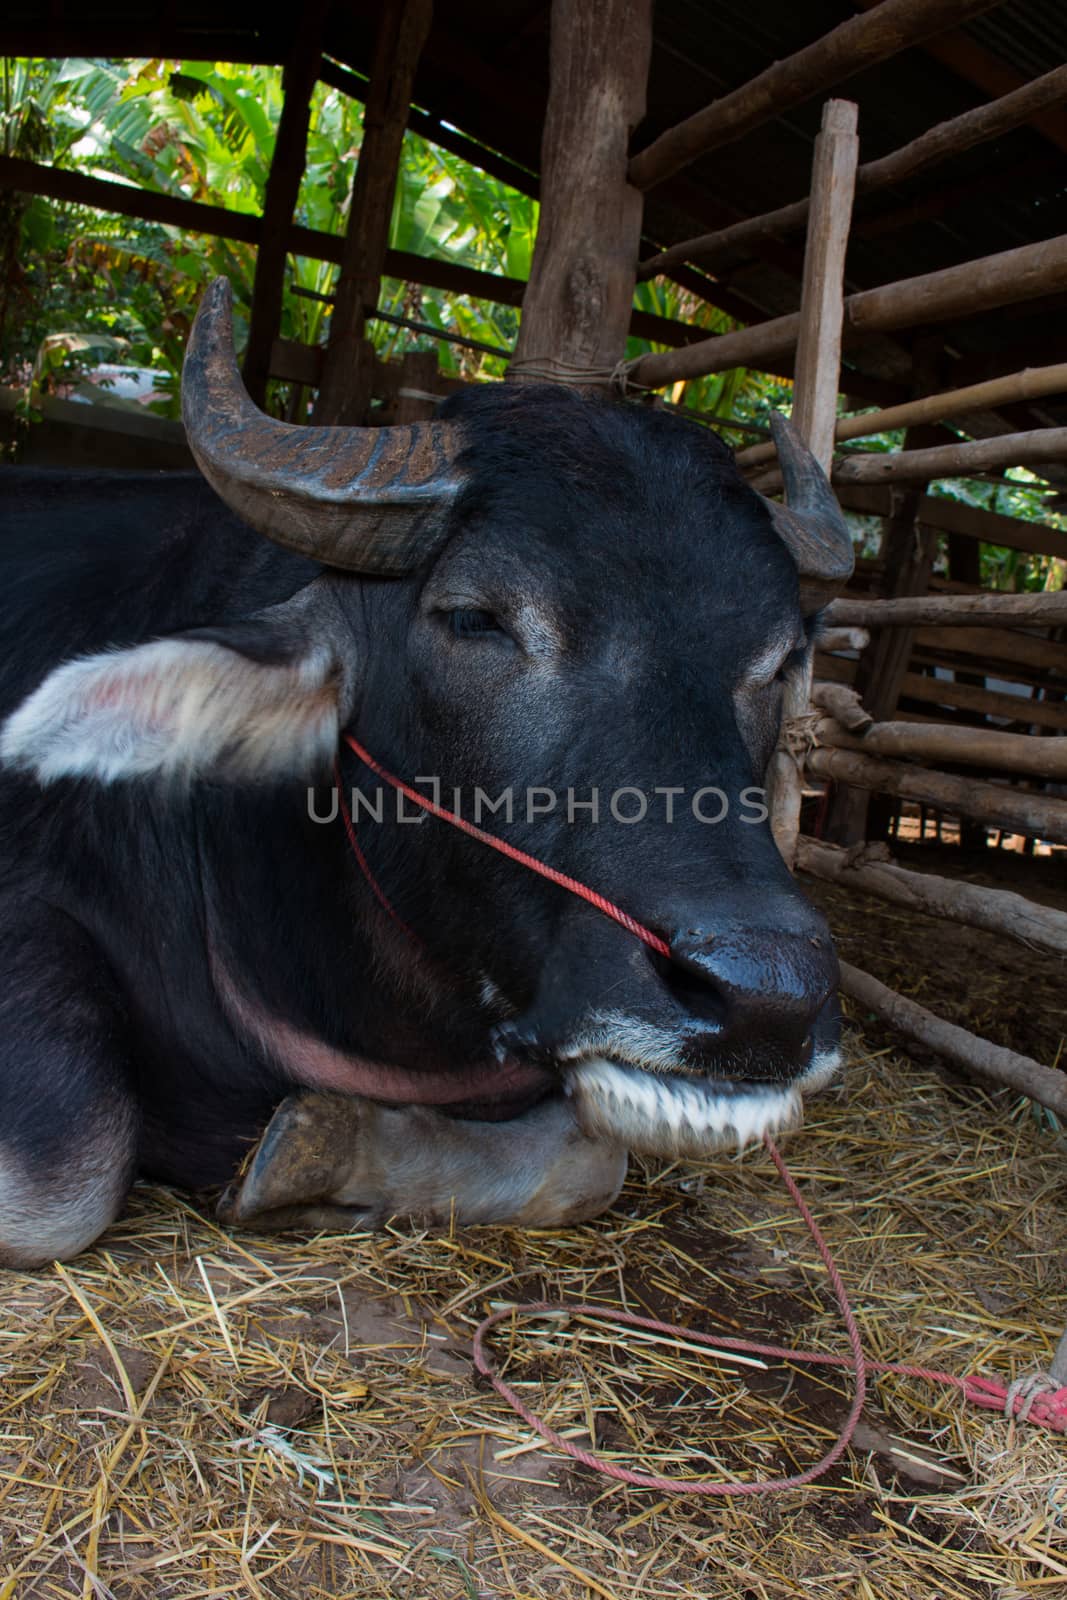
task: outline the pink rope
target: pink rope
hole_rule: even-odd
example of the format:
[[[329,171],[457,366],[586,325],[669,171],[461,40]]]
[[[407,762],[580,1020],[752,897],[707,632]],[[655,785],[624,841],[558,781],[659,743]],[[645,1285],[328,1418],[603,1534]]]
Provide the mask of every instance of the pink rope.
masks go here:
[[[763,1141],[825,1267],[848,1337],[851,1356],[807,1352],[789,1347],[703,1333],[620,1310],[587,1304],[526,1302],[485,1317],[475,1332],[473,1346],[475,1368],[541,1438],[582,1465],[629,1486],[651,1489],[661,1493],[729,1497],[757,1495],[804,1486],[822,1476],[842,1457],[853,1437],[865,1401],[869,1374],[882,1372],[911,1377],[956,1389],[975,1405],[1005,1412],[1008,1390],[998,1382],[975,1375],[964,1377],[920,1366],[869,1361],[864,1354],[859,1328],[842,1278],[823,1235],[773,1140],[766,1134]],[[511,1387],[491,1369],[485,1349],[486,1335],[505,1318],[562,1312],[626,1326],[637,1327],[685,1341],[812,1365],[851,1369],[856,1381],[851,1407],[835,1442],[819,1461],[795,1475],[742,1483],[700,1479],[674,1479],[631,1471],[566,1439],[535,1415]],[[601,894],[434,802],[382,767],[350,733],[344,735],[346,743],[368,768],[419,807],[588,902],[661,955],[670,957],[670,947],[665,941]],[[1067,1434],[1067,1387],[1051,1393],[1013,1397],[1012,1414]],[[383,908],[409,933],[371,874],[342,795],[339,803],[349,841],[364,873]],[[341,773],[335,768],[339,791]]]

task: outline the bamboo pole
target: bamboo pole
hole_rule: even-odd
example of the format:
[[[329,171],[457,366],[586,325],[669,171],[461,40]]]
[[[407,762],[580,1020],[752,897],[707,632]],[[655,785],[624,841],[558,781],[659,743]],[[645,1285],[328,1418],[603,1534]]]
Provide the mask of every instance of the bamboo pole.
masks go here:
[[[794,55],[776,62],[748,82],[668,130],[630,161],[630,183],[646,192],[698,157],[738,138],[795,105],[825,91],[859,71],[993,7],[997,0],[885,0],[870,14],[854,16]]]
[[[842,960],[840,987],[842,992],[866,1010],[873,1012],[900,1034],[937,1053],[961,1069],[1010,1088],[1048,1107],[1062,1118],[1067,1118],[1067,1075],[1006,1048],[1000,1047],[940,1018],[913,1001],[892,991],[872,976]]]
[[[1060,66],[995,100],[931,127],[926,133],[884,157],[860,166],[856,174],[856,199],[863,197],[884,187],[900,183],[925,168],[1014,129],[1045,108],[1057,106],[1067,100],[1067,66]],[[704,269],[737,248],[766,239],[779,239],[805,225],[810,205],[807,196],[797,202],[680,243],[644,261],[638,271],[638,281],[645,281],[683,262],[699,262]]]
[[[990,468],[1028,464],[1047,464],[1067,459],[1067,427],[1041,429],[922,449],[907,449],[897,452],[873,452],[835,458],[832,481],[843,483],[925,483],[939,478],[968,476]]]
[[[806,767],[813,776],[911,800],[968,817],[988,825],[1056,843],[1067,844],[1067,800],[994,783],[937,772],[844,749],[816,748],[807,756]]]
[[[794,393],[793,423],[825,471],[830,465],[840,369],[844,271],[858,151],[857,107],[849,101],[831,100],[824,106],[820,133],[816,139],[812,175],[810,220],[806,244]],[[785,863],[792,869],[799,830],[803,782],[798,751],[791,746],[792,728],[809,712],[814,651],[809,647],[802,663],[787,677],[782,702],[783,738],[771,761],[767,779],[772,834]]]
[[[1064,956],[1067,952],[1067,913],[1034,903],[1022,895],[923,872],[910,871],[891,860],[885,845],[871,845],[852,851],[803,836],[798,843],[798,869],[850,889],[879,896],[912,911],[971,926]]]
[[[1002,770],[1051,781],[1067,781],[1067,739],[1038,737],[958,724],[890,721],[872,723],[863,731],[851,731],[831,716],[821,718],[811,732],[820,745],[896,759],[955,764]]]
[[[877,600],[862,599],[845,596],[834,599],[825,617],[834,628],[843,625],[865,627],[931,625],[951,625],[955,626],[1033,624],[1049,627],[1067,625],[1067,591],[1023,594],[938,595]]]
[[[892,330],[973,315],[1067,289],[1067,234],[851,295],[845,302],[845,337]],[[794,313],[700,341],[681,350],[644,355],[628,365],[627,381],[650,389],[743,366],[756,366],[791,355],[797,343],[801,314]]]
[[[1030,368],[1018,373],[911,401],[883,410],[837,418],[834,439],[841,442],[928,422],[939,422],[975,411],[1049,395],[1067,393],[1067,362],[1046,367]],[[735,459],[738,467],[749,468],[775,459],[774,444],[761,443],[737,452]]]

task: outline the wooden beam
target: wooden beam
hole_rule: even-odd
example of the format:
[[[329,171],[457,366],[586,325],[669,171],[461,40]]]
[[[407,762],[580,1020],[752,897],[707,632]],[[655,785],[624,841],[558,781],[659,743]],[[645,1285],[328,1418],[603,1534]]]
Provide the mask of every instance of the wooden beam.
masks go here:
[[[550,84],[542,147],[542,192],[540,218],[516,349],[507,374],[513,381],[557,379],[573,383],[585,371],[593,385],[605,386],[623,355],[631,315],[643,206],[642,193],[627,181],[627,153],[631,135],[644,114],[652,35],[651,0],[552,0],[550,48]]]
[[[991,468],[1028,464],[1037,466],[1067,460],[1067,427],[1042,429],[920,449],[905,449],[899,452],[879,452],[837,457],[833,464],[832,480],[836,483],[927,483],[937,478],[964,477]]]
[[[999,627],[1029,624],[1051,627],[1067,624],[1067,592],[1019,594],[944,595],[867,600],[845,595],[832,602],[826,614],[830,624],[869,627],[896,625],[910,626],[926,624],[973,626],[978,623]]]
[[[819,625],[819,640],[820,648],[827,652],[842,651],[860,652],[870,644],[870,633],[864,628],[847,626],[837,627]]]
[[[915,635],[915,650],[920,655],[973,671],[978,663],[983,673],[1029,681],[1033,678],[1053,689],[1056,685],[1047,678],[1050,673],[1058,674],[1063,680],[1061,688],[1067,692],[1067,643],[1019,629],[991,626],[966,627],[952,626],[919,626]],[[1067,601],[1067,594],[1050,596]],[[1025,674],[1018,672],[1019,667],[1027,669]]]
[[[1058,1116],[1067,1120],[1067,1077],[1059,1068],[1050,1068],[1006,1048],[1000,1047],[940,1018],[910,999],[895,993],[869,974],[842,960],[840,991],[857,1002],[863,1011],[872,1012],[904,1036],[937,1053],[966,1072],[1006,1086],[1052,1109]]]
[[[1067,234],[1051,239],[851,295],[845,302],[846,344],[855,336],[971,316],[1067,288]],[[681,351],[643,356],[627,367],[630,382],[655,389],[674,382],[777,359],[793,350],[799,333],[799,313],[792,313],[762,324],[706,339]]]
[[[857,106],[849,101],[831,100],[824,106],[821,129],[815,143],[811,188],[811,213],[806,242],[792,418],[799,434],[825,470],[830,466],[839,377],[844,289],[843,280],[858,151]],[[772,834],[784,862],[792,870],[799,831],[802,796],[801,764],[790,738],[792,727],[810,711],[813,650],[805,651],[803,661],[787,675],[782,698],[782,738],[769,766],[767,781]]]
[[[537,198],[539,193],[539,180],[536,174],[480,142],[460,132],[434,115],[412,105],[408,115],[408,129],[526,195]],[[359,102],[366,102],[369,85],[368,80],[349,68],[331,60],[323,60],[319,74],[320,81]]]
[[[976,766],[1056,782],[1067,781],[1067,738],[1047,738],[955,724],[894,721],[873,722],[861,733],[851,733],[831,717],[824,717],[814,726],[813,736],[820,745],[884,757],[944,765]]]
[[[908,672],[903,679],[900,698],[952,709],[971,711],[1026,727],[1041,727],[1057,732],[1067,732],[1067,705],[1052,701],[1031,700],[1028,696],[990,690],[917,672]]]
[[[988,825],[1067,845],[1067,800],[1014,787],[933,771],[918,766],[871,757],[851,750],[818,748],[811,751],[806,762],[807,770],[816,777],[879,793],[919,802],[943,810],[971,817]]]
[[[849,851],[802,836],[798,850],[798,868],[820,878],[863,893],[872,893],[914,911],[993,932],[1062,955],[1067,953],[1067,913],[1039,905],[1018,894],[924,872],[910,871],[889,860],[884,846],[872,846],[861,852]]]
[[[749,81],[670,129],[634,157],[630,164],[630,182],[646,192],[698,157],[719,148],[816,95],[825,92],[860,71],[992,7],[998,0],[883,0],[871,14],[853,17],[795,54],[773,64]]]
[[[1061,105],[1067,98],[1067,65],[1058,67],[996,100],[931,127],[927,132],[888,155],[860,166],[856,174],[856,200],[889,186],[899,184],[920,171],[1014,129],[1042,109]],[[698,261],[705,268],[739,248],[770,239],[781,239],[806,224],[810,203],[806,197],[791,204],[680,243],[641,263],[638,274],[639,281],[646,281],[678,263]]]
[[[1049,395],[1067,394],[1067,362],[1043,367],[1032,368],[1001,378],[912,400],[884,410],[837,418],[833,437],[838,442],[865,437],[925,422],[945,421],[978,410]],[[749,468],[776,458],[773,443],[761,443],[739,452],[735,458],[738,467]]]
[[[248,337],[243,366],[244,382],[252,399],[260,408],[264,405],[273,343],[280,327],[287,253],[287,235],[295,209],[305,165],[311,101],[321,59],[321,38],[330,0],[311,0],[296,36],[293,52],[283,71],[283,105],[276,132],[275,144],[265,189],[262,227],[257,251]]]
[[[317,424],[361,425],[367,421],[373,378],[373,349],[365,337],[366,314],[376,308],[387,257],[388,237],[399,164],[416,70],[432,18],[432,0],[386,0],[379,17],[371,75],[364,116],[363,140],[358,161],[339,276],[314,418]]]
[[[953,679],[934,676],[912,670],[904,676],[899,699],[950,710],[960,710],[999,720],[1023,728],[1045,728],[1054,732],[1067,732],[1067,705],[1055,700],[1034,700],[1027,695],[984,689]],[[853,660],[817,653],[815,694],[819,693],[821,683],[850,686],[855,680],[857,663]]]
[[[185,27],[173,21],[174,8],[163,24],[144,7],[138,15],[131,9],[114,21],[115,11],[103,18],[97,8],[87,8],[78,19],[56,16],[57,8],[50,4],[39,9],[39,20],[34,23],[3,24],[3,53],[11,57],[110,59],[144,58],[167,61],[210,60],[251,65],[279,65],[284,55],[283,40],[271,27],[264,11],[246,28],[228,25],[224,18],[217,27],[202,24]]]
[[[172,226],[188,232],[258,244],[262,235],[262,219],[254,214],[236,212],[223,207],[155,193],[130,185],[15,158],[0,155],[0,190],[6,187],[115,214]],[[385,276],[509,306],[520,306],[526,286],[524,280],[491,273],[446,260],[424,257],[410,252],[388,250],[385,259]],[[704,331],[692,325],[647,312],[633,311],[630,323],[631,334],[657,343],[678,346],[701,341]],[[341,264],[344,241],[336,235],[292,223],[286,235],[287,252]]]
[[[993,96],[1006,94],[1025,82],[1019,73],[962,32],[953,31],[940,38],[927,40],[923,47],[926,52],[983,92]],[[1026,120],[1060,151],[1067,152],[1067,115],[1061,109],[1051,108],[1036,111]],[[872,0],[859,0],[868,5]]]
[[[924,496],[920,503],[918,517],[920,525],[951,534],[957,534],[997,546],[1067,559],[1067,533],[1043,523],[1028,522],[950,499],[946,496]],[[864,514],[886,517],[890,514],[894,491],[887,486],[841,484],[837,492],[838,501],[847,509]]]

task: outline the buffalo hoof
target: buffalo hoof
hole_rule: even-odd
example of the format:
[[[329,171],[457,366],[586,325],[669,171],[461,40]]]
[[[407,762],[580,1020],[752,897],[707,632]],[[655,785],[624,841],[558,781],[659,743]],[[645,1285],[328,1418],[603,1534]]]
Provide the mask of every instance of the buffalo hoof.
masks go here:
[[[617,1145],[583,1133],[565,1099],[550,1099],[509,1122],[484,1123],[454,1118],[424,1107],[389,1108],[364,1099],[312,1094],[289,1097],[276,1111],[248,1165],[221,1197],[217,1215],[228,1225],[275,1231],[291,1228],[348,1231],[375,1229],[396,1217],[462,1225],[500,1223],[552,1228],[586,1221],[604,1211],[616,1197],[626,1173],[626,1152]]]

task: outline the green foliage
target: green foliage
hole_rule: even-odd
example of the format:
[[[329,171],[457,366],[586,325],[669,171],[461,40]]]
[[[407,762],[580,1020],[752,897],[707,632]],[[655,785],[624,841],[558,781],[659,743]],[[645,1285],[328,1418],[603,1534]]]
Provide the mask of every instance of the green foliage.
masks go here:
[[[281,77],[277,69],[188,61],[9,61],[5,147],[15,151],[9,127],[23,129],[17,153],[241,212],[260,214],[282,100]],[[171,228],[98,214],[38,198],[20,205],[7,230],[11,243],[4,275],[19,314],[0,315],[0,376],[24,373],[43,337],[52,331],[113,332],[129,340],[131,361],[177,375],[194,308],[207,281],[222,272],[233,282],[238,342],[246,326],[254,274],[255,249],[239,243],[184,235]],[[538,219],[538,203],[461,159],[410,133],[405,140],[390,237],[392,247],[523,280],[529,275]],[[305,169],[295,219],[309,228],[343,236],[362,136],[362,106],[321,83],[314,92]],[[517,339],[518,309],[386,279],[380,308],[507,352]],[[322,342],[338,268],[322,261],[294,255],[282,314],[281,335],[309,343]],[[436,349],[442,371],[468,379],[502,376],[506,357],[449,345],[378,320],[370,335],[386,359],[418,346]],[[666,281],[638,286],[636,306],[669,318],[684,317],[714,333],[732,327],[730,319]],[[677,398],[688,410],[725,416],[764,380],[740,371],[679,386]],[[632,357],[659,346],[632,338],[626,353]],[[46,127],[47,143],[33,135]]]
[[[1,64],[0,145],[4,152],[255,215],[261,214],[283,97],[279,69],[204,62],[4,59]],[[158,368],[164,396],[154,408],[175,415],[182,354],[197,303],[208,281],[222,273],[233,283],[238,344],[246,332],[255,268],[254,247],[0,190],[0,380],[25,385],[27,416],[39,389],[76,375],[81,356],[56,344],[30,393],[34,363],[48,335],[72,333],[122,339],[130,365]],[[537,202],[411,132],[405,138],[390,233],[391,247],[522,280],[529,276],[538,219]],[[343,237],[362,135],[362,105],[320,82],[313,94],[305,169],[294,219],[308,228]],[[722,429],[730,443],[741,447],[768,424],[770,411],[791,405],[791,384],[741,369],[674,386],[667,401],[720,427],[729,418],[750,431]],[[507,352],[515,345],[518,309],[386,279],[379,309]],[[291,258],[279,332],[303,343],[323,343],[338,268],[331,264],[295,254]],[[1008,514],[1067,527],[1067,518],[1046,511],[1047,488],[1021,468],[999,483],[963,481],[936,485],[933,491]],[[369,333],[385,359],[417,347],[436,350],[441,370],[469,380],[502,376],[507,356],[455,347],[378,319]],[[640,310],[719,333],[733,329],[732,319],[667,279],[638,284],[634,304]],[[1002,588],[1039,588],[1063,583],[1062,563],[983,545],[983,582]],[[900,434],[863,440],[863,449],[898,448]],[[631,358],[663,346],[631,337],[625,354]],[[288,397],[277,391],[270,400],[280,410]]]

